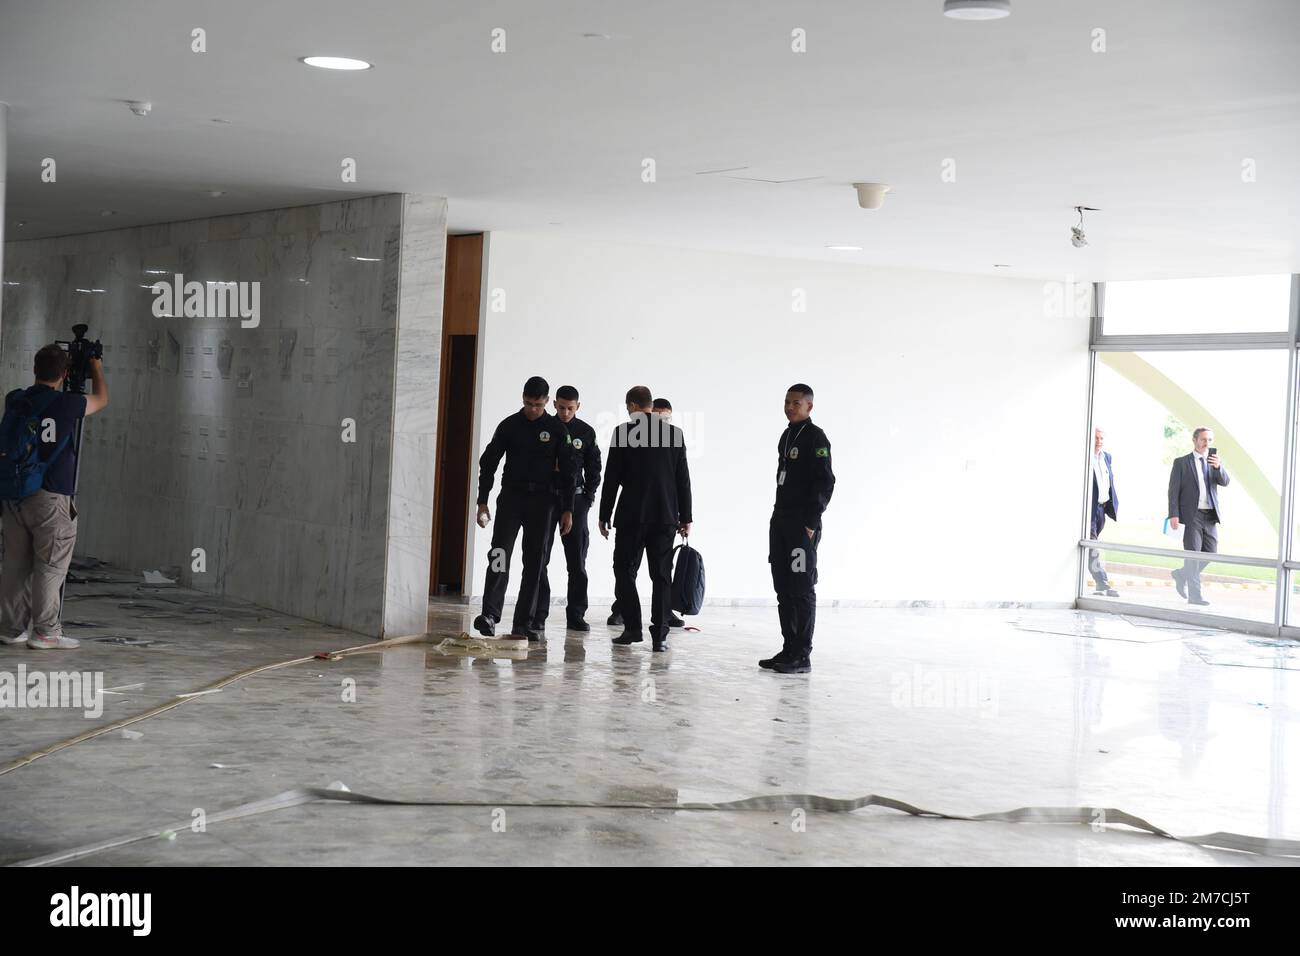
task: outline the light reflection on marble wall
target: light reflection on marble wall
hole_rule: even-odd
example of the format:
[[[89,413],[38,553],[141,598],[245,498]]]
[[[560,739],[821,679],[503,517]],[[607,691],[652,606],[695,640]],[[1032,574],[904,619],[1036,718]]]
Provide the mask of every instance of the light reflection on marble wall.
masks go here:
[[[83,321],[103,344],[110,408],[87,421],[78,504],[81,514],[77,552],[135,569],[180,567],[182,583],[368,634],[383,630],[399,300],[401,296],[403,196],[395,194],[337,203],[6,244],[0,382],[6,390],[30,384],[33,352]],[[261,315],[256,328],[242,328],[239,318],[154,317],[151,284],[180,272],[186,280],[260,282]],[[422,308],[419,323],[441,329],[441,253],[439,246],[436,309]],[[437,401],[437,342],[424,384]],[[356,443],[341,441],[343,418],[356,420]],[[194,548],[206,549],[206,573],[192,571]],[[402,466],[432,475],[432,458]],[[403,485],[425,481],[419,474],[403,477]],[[428,587],[427,528],[423,572]]]

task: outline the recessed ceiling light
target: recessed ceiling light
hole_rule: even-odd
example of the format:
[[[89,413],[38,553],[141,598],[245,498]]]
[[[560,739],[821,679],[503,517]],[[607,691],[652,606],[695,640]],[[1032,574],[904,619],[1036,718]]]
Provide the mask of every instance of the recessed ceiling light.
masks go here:
[[[612,38],[611,35],[597,32],[584,32],[582,35],[583,38],[592,39],[599,39],[608,40]]]
[[[304,64],[325,69],[352,71],[371,69],[373,64],[362,60],[341,57],[321,56],[308,56],[300,59]]]
[[[1011,14],[1010,0],[945,0],[943,9],[944,15],[954,19],[969,20],[989,20],[1007,17]]]
[[[862,251],[863,247],[852,245],[829,245],[825,248],[835,251]]]
[[[380,258],[376,258],[356,256],[352,256],[351,258],[356,261],[371,262],[379,262],[384,261]]]

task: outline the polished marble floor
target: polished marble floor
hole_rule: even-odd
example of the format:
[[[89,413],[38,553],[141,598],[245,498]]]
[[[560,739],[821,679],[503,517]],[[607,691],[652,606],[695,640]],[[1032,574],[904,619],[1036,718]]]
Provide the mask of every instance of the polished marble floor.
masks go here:
[[[1294,865],[1299,862],[1200,848],[1123,829],[934,820],[873,808],[846,814],[604,809],[518,806],[549,800],[711,802],[772,793],[880,794],[936,811],[969,814],[1031,806],[1115,806],[1178,835],[1225,831],[1300,840],[1300,661],[1294,644],[1112,615],[1033,609],[822,609],[811,675],[783,676],[759,670],[754,661],[778,648],[774,608],[708,608],[659,655],[646,645],[615,649],[602,622],[585,635],[550,627],[547,642],[517,661],[449,656],[425,643],[255,675],[122,731],[97,737],[0,775],[0,863],[13,863],[125,835],[168,827],[291,789],[340,781],[356,792],[481,804],[473,807],[385,807],[316,802],[139,842],[79,859],[81,865],[246,864],[449,864]],[[0,646],[0,672],[32,667],[101,671],[111,693],[98,719],[73,709],[0,710],[0,764],[248,667],[363,643],[356,635],[174,588],[147,588],[108,573],[102,581],[70,586],[67,617],[83,648],[61,653]],[[463,631],[472,611],[457,605],[433,605],[430,621],[435,638]],[[157,642],[150,645],[98,641],[104,637]]]

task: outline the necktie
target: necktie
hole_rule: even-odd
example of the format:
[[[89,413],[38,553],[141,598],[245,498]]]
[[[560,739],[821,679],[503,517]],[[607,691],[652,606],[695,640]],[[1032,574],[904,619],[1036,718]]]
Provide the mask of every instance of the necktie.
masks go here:
[[[1208,462],[1207,458],[1201,458],[1202,470],[1205,484],[1207,504],[1213,507],[1213,486],[1211,482],[1210,477]]]

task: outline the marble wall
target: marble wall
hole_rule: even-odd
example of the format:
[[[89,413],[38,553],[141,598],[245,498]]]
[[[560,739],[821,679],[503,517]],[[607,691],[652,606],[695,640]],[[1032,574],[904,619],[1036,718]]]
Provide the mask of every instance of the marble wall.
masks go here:
[[[87,421],[78,504],[81,513],[77,553],[137,569],[179,567],[181,583],[379,637],[397,633],[386,625],[389,595],[407,594],[403,612],[393,617],[402,634],[425,630],[411,612],[410,588],[394,591],[386,579],[415,580],[422,564],[427,599],[429,526],[426,519],[422,551],[410,540],[432,501],[433,454],[419,460],[405,449],[394,457],[394,436],[405,446],[433,428],[437,391],[445,199],[394,195],[68,237],[9,243],[5,250],[4,329],[0,330],[0,384],[7,390],[30,384],[32,355],[45,342],[70,337],[70,326],[81,321],[103,342],[110,405]],[[152,284],[178,274],[187,282],[258,282],[260,314],[254,327],[239,316],[155,316]],[[411,367],[423,360],[422,378],[401,381],[400,342]],[[408,241],[402,230],[404,212],[415,210],[416,237]],[[390,553],[390,534],[401,540],[397,554]],[[429,485],[419,509],[410,501]]]

